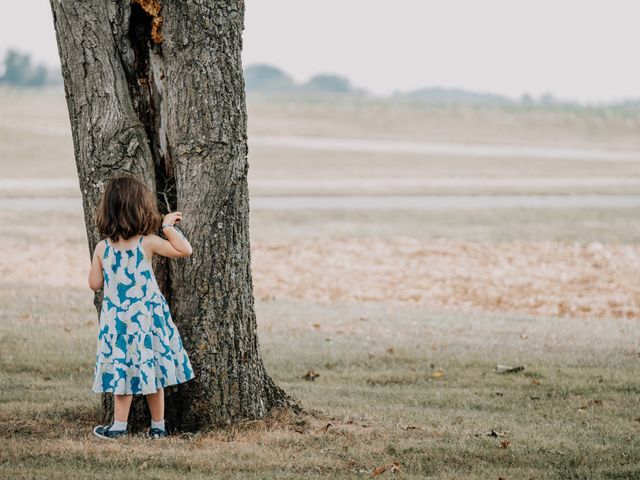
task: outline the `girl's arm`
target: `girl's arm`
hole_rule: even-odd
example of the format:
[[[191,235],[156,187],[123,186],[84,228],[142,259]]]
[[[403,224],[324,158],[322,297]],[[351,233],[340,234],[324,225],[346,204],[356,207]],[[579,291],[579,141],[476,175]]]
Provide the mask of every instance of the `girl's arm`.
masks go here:
[[[103,276],[102,257],[104,253],[106,245],[105,241],[99,241],[94,250],[90,269],[88,277],[88,281],[89,285],[92,290],[97,291],[103,286],[104,280]]]
[[[169,240],[166,240],[156,235],[150,234],[145,241],[152,253],[172,258],[180,258],[189,256],[192,252],[192,247],[186,239],[180,235],[180,233],[173,228],[169,227],[164,229],[165,234]],[[175,239],[176,235],[181,239]],[[186,241],[186,245],[182,243]]]

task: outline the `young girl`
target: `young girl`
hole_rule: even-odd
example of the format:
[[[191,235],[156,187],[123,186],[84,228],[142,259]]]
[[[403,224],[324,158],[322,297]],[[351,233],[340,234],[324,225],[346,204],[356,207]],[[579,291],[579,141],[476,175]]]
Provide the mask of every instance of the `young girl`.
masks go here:
[[[100,315],[93,392],[110,392],[114,394],[114,421],[108,426],[100,425],[94,428],[94,434],[103,439],[114,439],[127,435],[127,421],[133,394],[146,395],[152,418],[149,438],[158,438],[167,436],[164,424],[164,387],[185,382],[195,377],[179,333],[172,319],[168,305],[158,286],[152,268],[152,259],[155,254],[175,258],[186,257],[192,253],[191,245],[174,224],[183,218],[180,212],[168,213],[162,222],[162,230],[168,241],[154,234],[160,225],[160,218],[154,198],[143,183],[132,177],[118,177],[107,181],[97,213],[97,228],[104,239],[96,245],[88,278],[90,289],[97,291],[104,286],[103,299]]]

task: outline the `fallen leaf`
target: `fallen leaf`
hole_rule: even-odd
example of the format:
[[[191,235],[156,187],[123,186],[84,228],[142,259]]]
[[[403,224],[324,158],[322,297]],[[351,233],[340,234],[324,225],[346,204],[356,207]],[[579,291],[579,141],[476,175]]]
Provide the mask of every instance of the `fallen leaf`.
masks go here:
[[[308,381],[314,381],[319,375],[319,373],[318,373],[313,370],[309,370],[302,378],[303,378]]]
[[[386,352],[389,354],[393,354],[394,352],[394,348],[392,347],[390,347],[386,349]]]
[[[501,445],[500,443],[502,449],[507,449],[511,442],[510,440],[505,440],[501,441]]]
[[[531,385],[540,385],[540,381],[536,379],[533,379],[531,383],[533,384]]]
[[[431,376],[431,377],[436,379],[439,378],[443,377],[445,374],[442,370],[438,370],[434,372],[433,372]]]
[[[399,472],[400,468],[400,464],[396,461],[393,461],[391,465],[390,470],[392,473],[396,473]]]
[[[371,474],[371,477],[379,476],[380,475],[386,471],[386,466],[380,466],[376,468],[375,467]]]

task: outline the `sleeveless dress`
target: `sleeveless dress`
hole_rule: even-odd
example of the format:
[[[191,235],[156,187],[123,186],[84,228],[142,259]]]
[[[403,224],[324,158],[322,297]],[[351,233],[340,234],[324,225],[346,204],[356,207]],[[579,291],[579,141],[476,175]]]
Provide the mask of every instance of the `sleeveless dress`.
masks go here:
[[[172,319],[167,302],[159,288],[150,263],[145,257],[142,247],[143,235],[134,249],[120,250],[112,246],[108,238],[102,261],[103,265],[104,291],[99,322],[96,359],[92,391],[96,393],[109,392],[116,394],[144,394],[154,393],[160,388],[185,382],[195,377],[194,373],[177,328]]]

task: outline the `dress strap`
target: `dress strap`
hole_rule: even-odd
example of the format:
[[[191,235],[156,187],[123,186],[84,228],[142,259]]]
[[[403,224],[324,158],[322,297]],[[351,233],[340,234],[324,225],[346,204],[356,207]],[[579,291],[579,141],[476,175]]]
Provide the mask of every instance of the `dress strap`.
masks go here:
[[[103,260],[107,257],[107,253],[109,249],[110,245],[108,238],[105,238],[105,249],[103,253]]]

